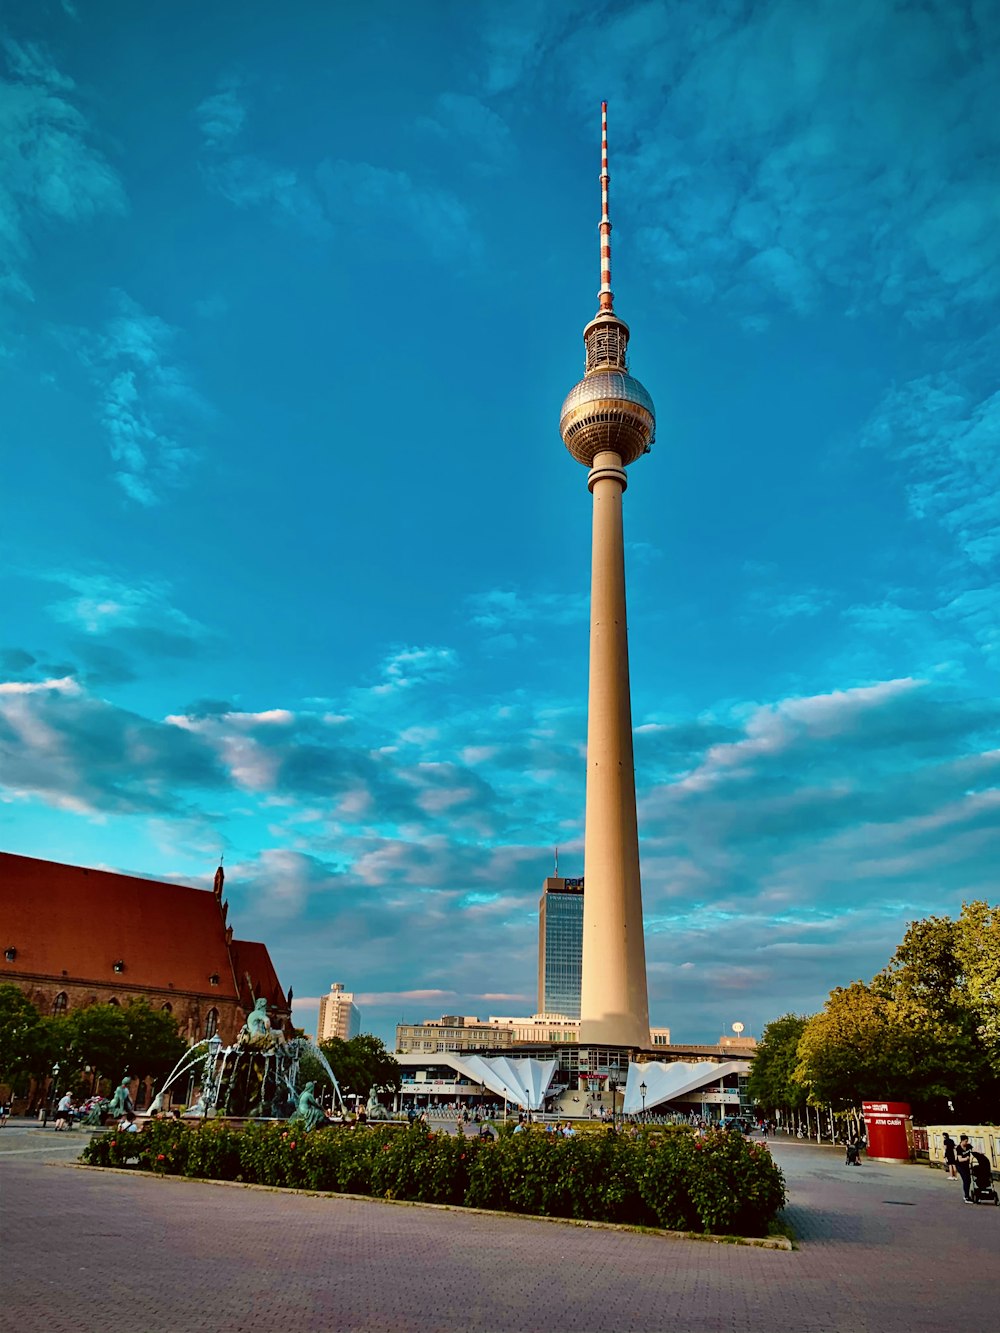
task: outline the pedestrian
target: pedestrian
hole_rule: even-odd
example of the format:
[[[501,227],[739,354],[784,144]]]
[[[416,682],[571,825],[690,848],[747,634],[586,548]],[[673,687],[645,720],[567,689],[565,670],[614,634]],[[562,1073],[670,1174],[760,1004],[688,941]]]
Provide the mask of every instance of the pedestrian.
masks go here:
[[[10,1115],[11,1107],[10,1103],[6,1101],[0,1100],[0,1127],[6,1125]]]
[[[972,1164],[974,1151],[967,1135],[961,1134],[955,1153],[955,1162],[959,1176],[962,1182],[964,1203],[973,1203],[970,1193]]]
[[[56,1130],[65,1130],[71,1127],[73,1116],[73,1099],[71,1094],[67,1093],[59,1100],[54,1128]]]
[[[945,1131],[943,1138],[944,1159],[946,1175],[948,1179],[957,1179],[956,1162],[956,1147],[955,1142],[949,1134]]]

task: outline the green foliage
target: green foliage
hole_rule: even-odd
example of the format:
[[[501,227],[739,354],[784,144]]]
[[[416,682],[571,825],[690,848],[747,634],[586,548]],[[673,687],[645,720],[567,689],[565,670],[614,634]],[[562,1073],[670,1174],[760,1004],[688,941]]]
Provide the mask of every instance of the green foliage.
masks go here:
[[[172,1013],[153,1008],[144,1000],[129,1002],[121,1011],[126,1027],[126,1046],[127,1066],[132,1076],[158,1078],[169,1073],[185,1051],[186,1044],[179,1034],[177,1023]]]
[[[955,931],[955,954],[963,973],[966,998],[994,1073],[1000,1075],[1000,907],[991,907],[983,900],[964,904]]]
[[[1000,969],[1000,910],[975,902],[965,906],[958,921],[935,917],[911,923],[891,960],[867,986],[861,982],[833,990],[822,1012],[810,1019],[800,1041],[795,1078],[808,1090],[811,1100],[839,1108],[857,1105],[862,1099],[895,1099],[909,1101],[918,1117],[950,1116],[949,1101],[962,1119],[988,1113],[1000,1088],[1000,1014],[994,1001]]]
[[[347,1041],[335,1037],[320,1046],[343,1092],[356,1095],[367,1100],[372,1087],[397,1092],[401,1082],[399,1065],[380,1039],[369,1034],[361,1034]],[[309,1074],[318,1085],[330,1086],[320,1071],[317,1076]],[[312,1061],[318,1071],[322,1067]]]
[[[169,1072],[186,1048],[172,1013],[152,1009],[146,1001],[131,1001],[125,1006],[92,1004],[63,1016],[39,1019],[39,1047],[44,1053],[40,1068],[33,1068],[32,1073],[45,1074],[57,1062],[60,1069],[60,1085],[69,1086],[86,1067],[113,1081],[119,1080],[126,1072],[133,1077],[160,1077]]]
[[[798,1059],[798,1046],[808,1021],[805,1016],[788,1013],[766,1025],[757,1047],[748,1082],[748,1093],[753,1102],[768,1111],[784,1108],[799,1109],[806,1103],[806,1089],[794,1078]]]
[[[251,1125],[239,1131],[220,1122],[153,1121],[136,1136],[112,1132],[93,1139],[81,1156],[88,1164],[103,1166],[129,1165],[156,1172],[509,1211],[532,1214],[752,1235],[763,1234],[784,1201],[783,1178],[764,1147],[720,1130],[697,1140],[689,1131],[631,1136],[609,1133],[562,1138],[535,1130],[490,1141],[428,1132],[423,1126],[328,1129],[305,1136],[289,1125]]]
[[[5,984],[0,987],[0,1082],[20,1087],[28,1075],[36,1075],[50,1067],[48,1060],[49,1054],[44,1026],[37,1009],[16,985]]]
[[[815,1102],[840,1108],[858,1105],[862,1099],[898,1098],[902,1095],[896,1085],[900,1062],[898,1058],[898,1034],[893,1023],[892,1002],[860,981],[846,988],[836,988],[831,994],[823,1011],[808,1020],[798,1046],[799,1060],[795,1076]]]
[[[722,1131],[713,1131],[694,1141],[688,1175],[688,1185],[692,1206],[704,1229],[717,1234],[757,1234],[761,1221],[773,1218],[785,1203],[784,1181],[764,1145],[747,1140],[744,1135]]]

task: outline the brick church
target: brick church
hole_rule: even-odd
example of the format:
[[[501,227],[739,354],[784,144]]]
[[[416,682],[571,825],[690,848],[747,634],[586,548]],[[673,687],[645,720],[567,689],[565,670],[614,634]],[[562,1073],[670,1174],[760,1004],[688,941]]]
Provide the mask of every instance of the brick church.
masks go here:
[[[223,896],[224,876],[220,865],[211,891],[0,852],[0,983],[16,983],[42,1014],[58,1014],[96,1003],[121,1004],[140,999],[175,1016],[181,1036],[191,1042],[217,1033],[225,1044],[232,1042],[257,998],[265,997],[272,1025],[291,1034],[291,991],[283,992],[265,944],[235,939]]]

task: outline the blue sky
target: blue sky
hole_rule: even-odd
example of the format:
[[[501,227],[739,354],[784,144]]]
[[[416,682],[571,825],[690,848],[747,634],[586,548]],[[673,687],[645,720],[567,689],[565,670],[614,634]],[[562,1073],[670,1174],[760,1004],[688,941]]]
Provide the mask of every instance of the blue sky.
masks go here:
[[[596,309],[600,99],[609,99],[616,306],[632,328],[632,366],[658,404],[658,443],[631,471],[626,507],[630,642],[651,1015],[683,1041],[715,1040],[737,1018],[751,1030],[881,966],[910,919],[996,894],[1000,841],[997,564],[1000,553],[1000,119],[1000,17],[993,3],[571,3],[285,4],[34,0],[5,10],[0,91],[0,846],[26,854],[208,884],[221,850],[237,933],[266,940],[305,1025],[334,979],[361,993],[366,1027],[389,1039],[397,1019],[534,1009],[538,889],[559,844],[562,873],[582,872],[590,505],[585,476],[558,439],[559,403],[582,373],[581,330]]]

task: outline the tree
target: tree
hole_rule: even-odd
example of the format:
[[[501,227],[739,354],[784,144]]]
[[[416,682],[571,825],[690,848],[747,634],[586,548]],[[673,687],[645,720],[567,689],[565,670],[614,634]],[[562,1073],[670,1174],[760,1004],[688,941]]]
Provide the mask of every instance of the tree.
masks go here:
[[[757,1047],[748,1082],[748,1094],[753,1102],[768,1111],[774,1111],[780,1108],[799,1109],[805,1104],[806,1092],[802,1084],[795,1080],[794,1073],[798,1060],[798,1046],[808,1020],[805,1016],[788,1013],[766,1025]]]
[[[29,1076],[35,1073],[37,1066],[46,1060],[45,1034],[41,1018],[36,1008],[16,985],[6,984],[0,987],[0,1083],[18,1086]]]
[[[809,1091],[812,1100],[842,1108],[858,1105],[863,1100],[898,1100],[910,1103],[916,1115],[931,1118],[949,1114],[949,1102],[964,1115],[975,1115],[990,1094],[988,1072],[974,1034],[970,1035],[968,1017],[951,1011],[938,1015],[916,995],[905,990],[897,999],[886,994],[882,983],[870,986],[857,982],[846,988],[835,988],[822,1012],[810,1020],[799,1044],[799,1062],[795,1075]]]
[[[61,1072],[71,1078],[87,1066],[98,1075],[113,1080],[120,1080],[129,1064],[129,1029],[122,1009],[118,1005],[94,1004],[70,1013],[66,1018],[52,1021],[59,1024],[57,1039],[59,1049],[57,1057]]]
[[[950,1104],[960,1103],[968,1115],[990,1096],[994,1075],[975,1006],[971,1001],[968,976],[959,952],[960,923],[947,918],[931,917],[910,924],[891,961],[872,983],[892,1000],[894,1017],[907,1053],[905,1067],[899,1071],[900,1085],[907,1088],[906,1098],[929,1115],[948,1114]],[[966,936],[971,945],[976,935],[971,921]]]
[[[964,904],[955,929],[955,955],[961,965],[967,1002],[973,1014],[993,1072],[1000,1075],[1000,907],[990,907],[985,901],[977,900]]]
[[[794,1076],[813,1101],[840,1109],[855,1107],[864,1099],[900,1098],[902,1094],[897,1085],[898,1054],[890,1000],[860,981],[846,988],[835,988],[822,1011],[808,1020],[798,1046],[798,1061]]]
[[[114,1082],[126,1075],[140,1079],[167,1074],[187,1048],[180,1035],[172,1013],[152,1009],[146,1001],[130,1001],[126,1006],[94,1004],[72,1012],[66,1016],[43,1020],[50,1068],[58,1062],[61,1082],[70,1083],[86,1068]]]
[[[159,1078],[169,1073],[188,1047],[179,1034],[177,1023],[171,1012],[152,1009],[146,1001],[132,1001],[122,1010],[126,1025],[126,1036],[129,1073],[139,1077]]]
[[[332,1038],[320,1046],[336,1077],[342,1091],[366,1099],[373,1087],[393,1091],[400,1088],[400,1069],[397,1061],[386,1049],[381,1040],[370,1034],[361,1034],[347,1041],[339,1038]]]

